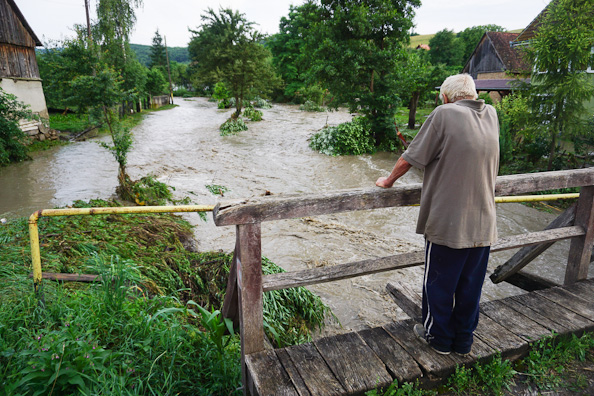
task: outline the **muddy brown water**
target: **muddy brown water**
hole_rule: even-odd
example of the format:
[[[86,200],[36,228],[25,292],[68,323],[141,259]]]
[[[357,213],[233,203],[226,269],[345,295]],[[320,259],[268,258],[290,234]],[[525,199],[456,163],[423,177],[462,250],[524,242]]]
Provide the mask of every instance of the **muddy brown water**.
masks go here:
[[[320,154],[308,148],[308,138],[325,125],[336,125],[351,119],[352,115],[345,111],[318,113],[301,112],[297,106],[279,105],[263,110],[264,121],[248,122],[249,130],[234,136],[220,137],[218,127],[230,116],[230,110],[218,110],[215,104],[201,98],[175,101],[180,107],[147,115],[141,124],[134,128],[134,147],[129,155],[128,172],[133,179],[152,173],[161,181],[175,187],[177,197],[189,196],[195,204],[214,204],[221,200],[263,195],[267,191],[273,194],[305,194],[343,189],[372,187],[378,177],[389,173],[397,158],[397,154],[381,153],[373,155],[333,157]],[[423,248],[423,237],[414,233],[418,211],[417,207],[402,207],[263,223],[262,229],[262,253],[288,271],[380,257]],[[76,143],[35,154],[34,160],[0,169],[0,217],[11,218],[30,215],[35,210],[67,205],[76,199],[110,198],[115,191],[117,166],[113,157],[94,140]],[[308,287],[332,308],[342,325],[330,324],[323,334],[362,329],[406,317],[385,292],[386,282],[399,280],[420,291],[422,268],[417,267]],[[498,234],[505,236],[541,230],[556,216],[517,204],[498,204]],[[232,251],[235,243],[235,227],[215,227],[210,215],[206,224],[195,214],[183,215],[196,226],[195,234],[202,250]],[[563,278],[569,243],[558,243],[526,269],[560,282]],[[520,293],[515,287],[505,284],[494,285],[487,278],[482,299],[489,300]],[[512,251],[493,254],[489,266],[490,272],[512,255]],[[420,183],[423,174],[413,169],[396,183]],[[213,184],[228,188],[225,197],[215,196],[205,187]]]

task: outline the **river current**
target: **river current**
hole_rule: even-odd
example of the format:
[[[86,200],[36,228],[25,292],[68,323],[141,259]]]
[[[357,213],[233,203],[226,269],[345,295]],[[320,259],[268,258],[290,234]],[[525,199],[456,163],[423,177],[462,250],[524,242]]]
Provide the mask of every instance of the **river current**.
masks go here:
[[[202,97],[175,101],[178,108],[149,114],[133,131],[134,145],[129,155],[127,170],[133,180],[149,174],[174,187],[176,198],[189,196],[195,204],[212,205],[222,200],[260,196],[268,192],[273,195],[323,192],[344,189],[373,187],[376,179],[389,173],[398,157],[391,153],[355,156],[331,157],[312,151],[308,145],[308,138],[326,125],[334,125],[351,120],[352,115],[345,111],[314,113],[300,111],[296,105],[276,105],[263,111],[263,122],[248,122],[249,130],[233,136],[220,137],[218,127],[231,115],[231,110],[221,110]],[[262,228],[262,253],[287,271],[333,265],[422,249],[423,237],[414,233],[418,212],[418,207],[402,207],[263,223]],[[92,139],[36,153],[33,160],[0,169],[0,216],[8,219],[29,215],[35,210],[67,205],[78,199],[108,198],[113,197],[117,183],[117,164],[109,152]],[[308,287],[332,308],[341,325],[329,325],[323,335],[380,325],[406,316],[394,303],[384,289],[388,281],[400,281],[419,291],[421,287],[422,267],[417,267]],[[497,208],[499,236],[506,236],[541,230],[556,216],[518,204],[499,204]],[[234,251],[235,227],[215,227],[211,215],[205,223],[195,214],[186,214],[186,218],[196,226],[195,235],[201,250]],[[561,241],[525,269],[562,283],[569,244]],[[482,299],[489,300],[520,293],[519,289],[505,283],[496,285],[486,278]],[[422,174],[412,168],[397,184],[421,183]],[[493,254],[489,266],[490,272],[515,252],[509,251]],[[228,189],[224,197],[212,195],[206,185],[220,185]]]

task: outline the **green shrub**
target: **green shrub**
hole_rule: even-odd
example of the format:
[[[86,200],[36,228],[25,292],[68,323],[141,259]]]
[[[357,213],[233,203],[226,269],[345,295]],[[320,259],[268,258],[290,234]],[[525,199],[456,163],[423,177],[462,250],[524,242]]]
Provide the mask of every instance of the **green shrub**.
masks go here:
[[[249,130],[242,118],[236,118],[231,117],[224,123],[220,126],[221,136],[225,136],[240,133],[238,132]]]
[[[15,95],[5,93],[0,87],[0,166],[4,166],[10,163],[23,161],[28,159],[26,143],[28,138],[21,130],[18,123],[20,119],[32,119],[33,115],[23,103],[18,101]]]
[[[256,96],[252,102],[252,103],[255,108],[259,108],[266,109],[272,108],[272,106],[269,102],[264,99],[263,99],[258,96]]]
[[[261,111],[257,110],[252,107],[246,107],[243,112],[243,116],[248,118],[252,121],[261,121],[263,116],[263,114]]]
[[[369,127],[364,117],[355,117],[352,122],[344,123],[334,127],[326,127],[311,137],[310,144],[311,148],[327,155],[358,155],[366,153],[373,153],[375,149],[373,136]]]
[[[299,107],[300,110],[310,112],[323,112],[327,110],[316,103],[312,101],[306,101],[304,104]]]

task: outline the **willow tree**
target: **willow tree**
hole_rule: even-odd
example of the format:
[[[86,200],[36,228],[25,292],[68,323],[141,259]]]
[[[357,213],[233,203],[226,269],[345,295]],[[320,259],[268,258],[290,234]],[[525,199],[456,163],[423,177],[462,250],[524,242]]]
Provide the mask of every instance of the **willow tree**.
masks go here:
[[[575,139],[590,133],[586,120],[587,113],[586,105],[594,96],[594,80],[588,70],[594,69],[594,34],[594,3],[590,0],[557,0],[550,3],[530,47],[529,53],[532,57],[535,72],[532,77],[529,100],[535,125],[544,133],[543,137],[548,138],[549,147],[548,170],[553,169],[555,157],[562,140]]]
[[[136,18],[135,9],[143,5],[143,0],[98,0],[97,7],[97,17],[98,21],[96,26],[95,39],[100,42],[103,52],[103,56],[107,58],[109,64],[119,70],[123,69],[123,66],[126,61],[129,51],[129,37],[136,22]]]
[[[311,80],[321,82],[323,86],[328,88],[335,97],[332,103],[335,107],[343,103],[348,104],[350,110],[362,112],[370,123],[376,146],[389,146],[396,138],[393,122],[399,100],[397,93],[398,80],[394,70],[405,55],[404,46],[409,41],[409,32],[413,26],[414,8],[420,6],[420,0],[372,0],[364,2],[356,0],[319,0],[320,20],[310,29],[318,44],[311,54],[312,58]]]
[[[261,44],[263,36],[253,28],[254,23],[247,20],[244,14],[228,9],[220,9],[218,13],[209,8],[202,17],[203,25],[197,30],[189,30],[193,34],[188,50],[196,72],[195,77],[199,83],[212,87],[218,82],[224,82],[235,99],[236,109],[235,118],[240,115],[243,104],[243,100],[251,94],[264,95],[271,91],[278,81],[272,66],[270,51]]]

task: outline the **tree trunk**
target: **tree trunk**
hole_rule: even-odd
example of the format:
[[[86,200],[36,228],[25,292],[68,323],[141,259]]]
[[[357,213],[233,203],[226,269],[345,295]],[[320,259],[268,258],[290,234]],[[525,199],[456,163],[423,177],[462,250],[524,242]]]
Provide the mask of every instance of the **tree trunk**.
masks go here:
[[[416,118],[416,112],[420,96],[420,92],[418,91],[414,91],[416,92],[413,92],[411,100],[409,106],[409,110],[408,129],[413,129],[415,128]]]

